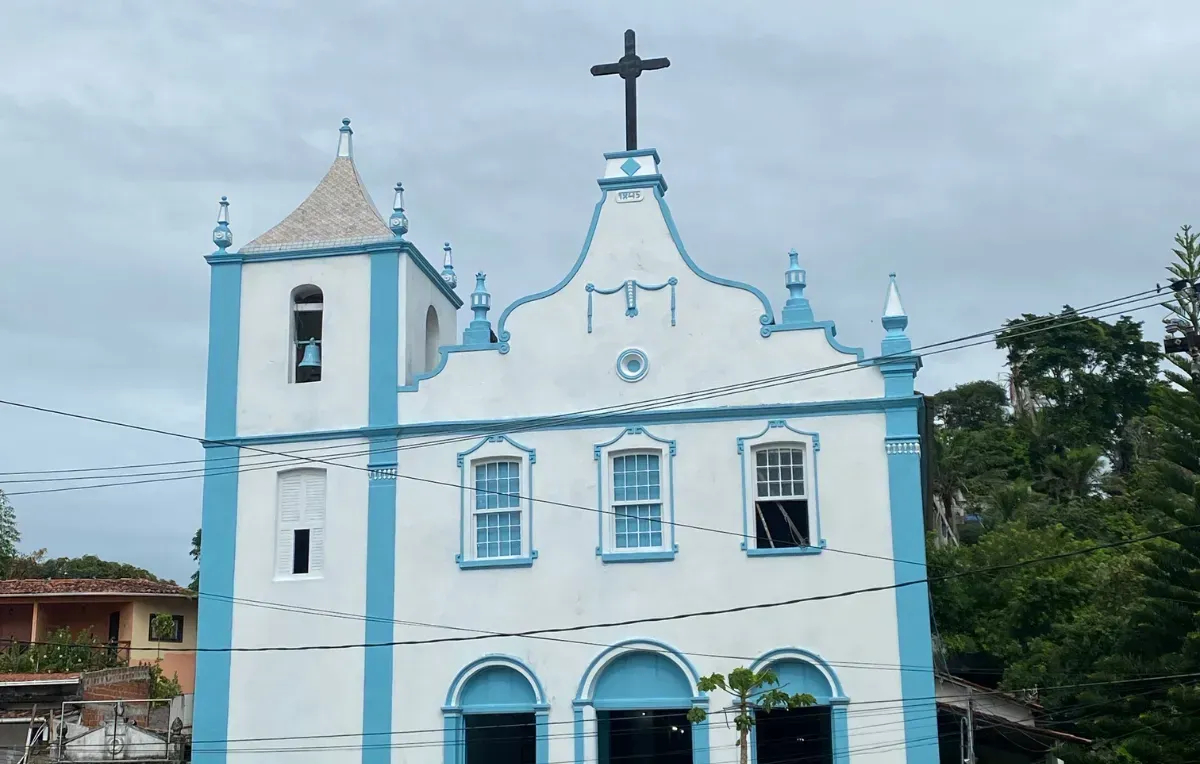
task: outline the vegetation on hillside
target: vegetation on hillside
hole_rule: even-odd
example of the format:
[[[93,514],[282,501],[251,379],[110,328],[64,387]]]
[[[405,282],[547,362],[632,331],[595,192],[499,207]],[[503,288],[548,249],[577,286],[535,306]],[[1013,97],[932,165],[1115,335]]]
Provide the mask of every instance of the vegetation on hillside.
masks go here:
[[[1084,318],[1068,307],[1054,316],[1025,315],[1008,323],[996,344],[1007,353],[1016,401],[994,382],[972,382],[932,396],[929,402],[935,420],[934,501],[966,518],[959,546],[930,543],[935,622],[949,667],[969,679],[1034,696],[1046,709],[1044,725],[1090,737],[1096,745],[1059,754],[1067,763],[1144,762],[1183,764],[1200,750],[1200,445],[1200,375],[1188,357],[1169,357],[1169,372],[1161,373],[1159,347],[1143,338],[1140,324],[1125,316],[1113,321]],[[935,580],[940,575],[1056,554],[1170,530],[1163,538],[993,573]],[[1185,227],[1177,237],[1171,279],[1200,280],[1200,251],[1195,234]],[[1176,294],[1170,310],[1182,320],[1195,322],[1197,295],[1187,290]]]

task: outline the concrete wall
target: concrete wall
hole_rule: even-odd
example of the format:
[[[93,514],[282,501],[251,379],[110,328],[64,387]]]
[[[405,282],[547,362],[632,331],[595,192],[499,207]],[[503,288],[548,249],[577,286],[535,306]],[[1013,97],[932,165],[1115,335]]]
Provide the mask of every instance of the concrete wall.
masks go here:
[[[186,651],[195,650],[197,630],[197,604],[195,600],[166,597],[139,599],[130,605],[130,665],[160,661],[165,678],[176,676],[184,693],[194,692],[195,682],[195,653]],[[183,616],[183,642],[158,642],[150,639],[150,622],[151,614],[164,613]]]

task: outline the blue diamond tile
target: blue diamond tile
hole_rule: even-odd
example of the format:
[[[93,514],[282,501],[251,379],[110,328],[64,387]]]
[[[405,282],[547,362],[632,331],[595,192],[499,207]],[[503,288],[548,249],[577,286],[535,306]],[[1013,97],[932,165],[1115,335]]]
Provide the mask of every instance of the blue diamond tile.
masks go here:
[[[628,176],[633,176],[641,167],[640,163],[630,156],[619,168]]]

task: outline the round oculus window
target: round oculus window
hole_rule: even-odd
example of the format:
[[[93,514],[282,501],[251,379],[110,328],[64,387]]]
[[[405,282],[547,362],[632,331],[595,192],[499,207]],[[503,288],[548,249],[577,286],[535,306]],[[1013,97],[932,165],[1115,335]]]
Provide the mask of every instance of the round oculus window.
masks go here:
[[[616,368],[618,376],[626,382],[635,382],[644,377],[648,370],[648,358],[642,350],[630,348],[620,353],[617,360]]]

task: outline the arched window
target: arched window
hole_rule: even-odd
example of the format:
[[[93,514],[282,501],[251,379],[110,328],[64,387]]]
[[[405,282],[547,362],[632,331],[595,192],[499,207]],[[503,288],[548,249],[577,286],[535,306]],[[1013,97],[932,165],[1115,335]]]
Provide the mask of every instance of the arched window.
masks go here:
[[[429,306],[426,313],[425,326],[425,360],[424,369],[429,372],[436,367],[439,355],[439,322],[436,310],[433,306]]]
[[[292,290],[291,365],[291,381],[298,383],[315,382],[321,380],[323,311],[323,293],[318,287],[311,285],[303,285]]]

